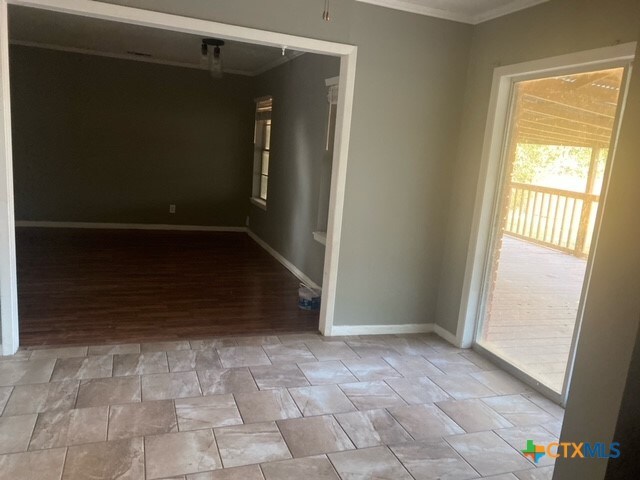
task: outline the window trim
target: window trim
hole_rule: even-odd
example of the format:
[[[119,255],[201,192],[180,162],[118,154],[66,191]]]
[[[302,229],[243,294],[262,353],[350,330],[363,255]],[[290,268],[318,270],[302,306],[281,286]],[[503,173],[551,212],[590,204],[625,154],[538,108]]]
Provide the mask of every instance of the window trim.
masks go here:
[[[250,196],[250,202],[257,207],[262,209],[266,211],[267,209],[267,205],[266,201],[261,198],[252,196],[251,198]]]
[[[269,171],[269,166],[267,166],[267,173],[263,174],[264,155],[267,151],[270,161],[271,143],[271,131],[272,125],[271,117],[273,109],[273,95],[268,95],[255,98],[254,140],[252,186],[252,193],[250,199],[251,203],[264,210],[267,210]],[[262,197],[262,179],[266,177],[266,191],[265,198]],[[268,110],[260,111],[262,105],[268,102]],[[269,130],[267,142],[267,123],[268,121]],[[264,148],[266,144],[269,148]],[[265,111],[269,113],[264,115]]]

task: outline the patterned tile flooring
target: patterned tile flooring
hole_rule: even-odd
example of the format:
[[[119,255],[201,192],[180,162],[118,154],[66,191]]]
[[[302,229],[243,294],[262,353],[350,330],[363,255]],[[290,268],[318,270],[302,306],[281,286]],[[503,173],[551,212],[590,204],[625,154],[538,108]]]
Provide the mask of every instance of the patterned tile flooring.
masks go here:
[[[530,438],[541,444],[557,440],[564,411],[470,350],[459,350],[432,334],[339,337],[326,338],[311,333],[274,336],[244,337],[104,346],[23,349],[12,357],[0,357],[0,478],[25,480],[136,479],[209,480],[282,480],[448,479],[551,480],[553,463],[545,457],[536,466],[519,452]]]

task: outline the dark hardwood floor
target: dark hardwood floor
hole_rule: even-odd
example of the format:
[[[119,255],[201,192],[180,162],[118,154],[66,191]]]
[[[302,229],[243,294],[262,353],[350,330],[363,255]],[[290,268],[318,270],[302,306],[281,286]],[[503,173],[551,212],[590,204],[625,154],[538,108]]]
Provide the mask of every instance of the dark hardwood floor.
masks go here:
[[[99,344],[198,338],[221,335],[267,334],[302,331],[317,331],[319,313],[303,311],[297,308],[298,280],[244,233],[175,232],[108,230],[81,230],[20,228],[16,231],[20,329],[21,344],[25,346],[64,344]]]

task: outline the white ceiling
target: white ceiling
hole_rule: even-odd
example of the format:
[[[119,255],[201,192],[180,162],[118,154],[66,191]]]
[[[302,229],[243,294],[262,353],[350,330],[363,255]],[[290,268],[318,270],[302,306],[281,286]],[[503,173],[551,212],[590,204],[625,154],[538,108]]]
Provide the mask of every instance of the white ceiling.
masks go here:
[[[206,68],[206,63],[201,63],[201,49],[202,37],[173,31],[143,27],[38,9],[11,5],[9,17],[9,33],[12,44],[43,47],[69,51],[195,68]],[[288,51],[284,58],[280,49],[276,48],[234,41],[228,41],[222,49],[224,72],[253,76],[275,67],[300,54],[300,52]],[[127,52],[137,52],[146,56],[133,54]]]
[[[476,24],[542,3],[550,0],[355,0],[357,1],[425,15],[472,24]]]

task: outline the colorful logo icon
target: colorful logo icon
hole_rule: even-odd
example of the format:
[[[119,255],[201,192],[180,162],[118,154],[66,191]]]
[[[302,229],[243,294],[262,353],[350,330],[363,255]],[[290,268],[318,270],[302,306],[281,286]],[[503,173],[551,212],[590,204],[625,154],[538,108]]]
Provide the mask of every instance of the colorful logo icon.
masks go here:
[[[536,445],[533,440],[527,439],[526,448],[521,451],[524,456],[537,464],[542,457],[546,455],[553,459],[560,458],[605,458],[614,459],[619,458],[621,454],[619,442],[613,442],[608,445],[602,442],[589,443],[587,442],[551,442],[546,445]]]
[[[533,462],[537,464],[540,459],[545,455],[545,447],[540,445],[536,445],[532,440],[527,440],[526,450],[521,450],[524,456],[530,458]]]

